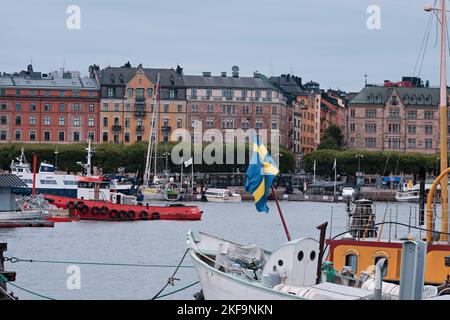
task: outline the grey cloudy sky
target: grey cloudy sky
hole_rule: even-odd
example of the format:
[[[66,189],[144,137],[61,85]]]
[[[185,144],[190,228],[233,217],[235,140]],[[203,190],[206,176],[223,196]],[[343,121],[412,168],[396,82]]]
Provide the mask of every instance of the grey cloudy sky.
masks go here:
[[[0,71],[11,72],[24,69],[31,59],[36,71],[50,71],[62,67],[64,59],[68,69],[81,71],[85,75],[89,65],[95,63],[101,66],[119,66],[128,60],[134,65],[141,62],[147,67],[174,67],[178,64],[182,66],[186,74],[199,74],[203,71],[211,71],[214,75],[227,70],[230,74],[232,65],[239,65],[242,75],[251,75],[257,70],[267,75],[273,74],[292,73],[302,77],[305,82],[313,79],[321,84],[322,88],[339,88],[350,91],[360,90],[364,82],[364,74],[367,73],[369,82],[381,82],[386,79],[398,80],[404,75],[412,75],[429,14],[423,11],[423,6],[433,0],[325,0],[321,1],[291,0],[174,0],[168,1],[142,0],[42,0],[36,1],[12,0],[0,0]],[[428,50],[423,65],[421,76],[434,84],[438,84],[438,50],[435,44],[434,26]],[[81,30],[70,30],[66,28],[67,8],[71,3],[81,7]],[[369,30],[366,26],[366,21],[369,16],[366,12],[368,5],[378,5],[381,9],[381,30]]]

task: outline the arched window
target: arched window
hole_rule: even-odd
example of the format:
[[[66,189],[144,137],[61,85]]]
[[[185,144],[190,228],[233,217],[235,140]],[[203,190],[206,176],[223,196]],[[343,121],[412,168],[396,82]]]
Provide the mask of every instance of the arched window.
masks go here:
[[[431,105],[432,103],[432,99],[431,95],[428,95],[427,99],[426,97],[426,103],[427,105]]]
[[[358,253],[355,251],[351,251],[345,254],[345,258],[344,265],[352,268],[355,273],[357,272],[358,264]]]
[[[405,95],[403,99],[404,103],[405,104],[409,104],[409,96],[407,95]]]

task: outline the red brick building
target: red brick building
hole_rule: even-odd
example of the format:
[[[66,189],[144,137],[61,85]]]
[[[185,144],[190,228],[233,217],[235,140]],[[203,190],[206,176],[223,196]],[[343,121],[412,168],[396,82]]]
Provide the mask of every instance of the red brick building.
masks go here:
[[[85,141],[90,137],[95,143],[99,141],[100,92],[97,80],[90,77],[80,77],[78,73],[64,72],[57,72],[46,74],[34,71],[30,64],[27,70],[12,74],[4,74],[0,76],[0,143],[16,142],[35,143],[69,143]]]

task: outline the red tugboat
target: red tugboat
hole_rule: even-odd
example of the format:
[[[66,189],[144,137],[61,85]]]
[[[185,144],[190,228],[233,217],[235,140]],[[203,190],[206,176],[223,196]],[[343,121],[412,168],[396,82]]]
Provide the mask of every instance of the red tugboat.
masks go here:
[[[197,206],[187,206],[179,204],[169,204],[164,206],[142,205],[137,202],[136,197],[122,194],[117,192],[111,188],[111,181],[103,177],[89,177],[80,177],[77,183],[77,198],[66,197],[51,195],[45,195],[45,199],[59,208],[67,208],[72,216],[78,217],[82,220],[128,221],[133,220],[201,220],[202,212]]]

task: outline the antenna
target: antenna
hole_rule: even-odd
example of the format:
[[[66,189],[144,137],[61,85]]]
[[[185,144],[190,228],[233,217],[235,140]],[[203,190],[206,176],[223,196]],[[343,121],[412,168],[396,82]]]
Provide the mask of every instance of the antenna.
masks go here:
[[[367,86],[367,76],[369,75],[365,74],[364,73],[365,82],[365,86]]]

